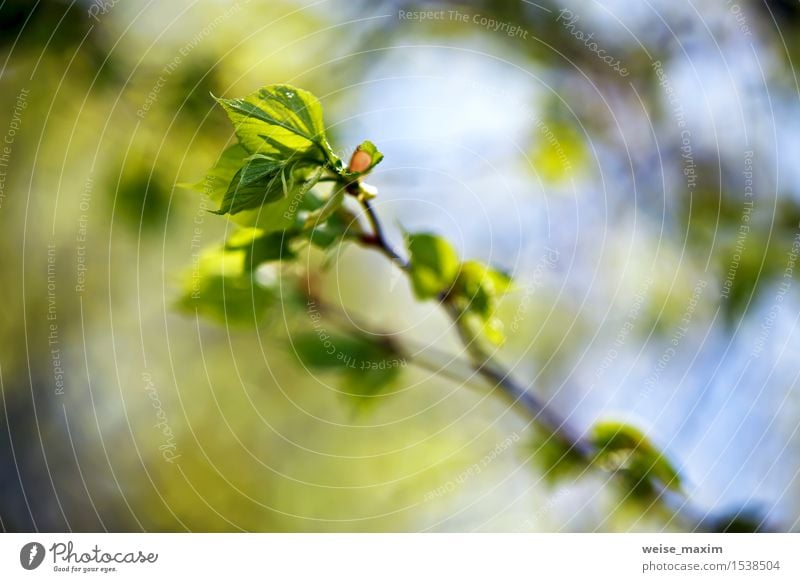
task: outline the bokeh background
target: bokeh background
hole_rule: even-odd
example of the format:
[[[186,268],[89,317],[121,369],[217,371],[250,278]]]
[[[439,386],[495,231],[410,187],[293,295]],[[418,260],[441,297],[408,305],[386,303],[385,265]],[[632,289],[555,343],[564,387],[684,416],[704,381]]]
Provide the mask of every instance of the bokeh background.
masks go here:
[[[402,228],[437,232],[452,240],[460,253],[511,271],[519,287],[500,307],[509,339],[496,356],[581,430],[604,418],[630,422],[646,433],[680,471],[693,510],[708,520],[741,511],[780,530],[797,530],[800,517],[800,418],[797,254],[800,249],[800,107],[797,70],[800,5],[795,1],[602,0],[474,1],[416,4],[403,1],[5,0],[0,3],[0,346],[0,529],[7,531],[662,531],[690,527],[625,503],[607,475],[595,471],[553,482],[540,462],[530,419],[495,394],[408,365],[377,405],[357,414],[337,388],[338,377],[299,366],[281,311],[257,327],[235,326],[182,312],[175,306],[198,248],[219,243],[229,227],[224,219],[205,212],[201,196],[175,185],[198,180],[232,138],[232,129],[209,93],[233,98],[278,81],[302,86],[321,97],[333,143],[343,157],[365,138],[374,141],[387,156],[370,180],[381,190],[376,204],[395,243],[402,244]],[[380,255],[348,247],[320,277],[319,287],[355,317],[402,337],[457,354],[460,345],[434,304],[418,304]],[[438,19],[410,18],[418,10],[443,11]]]

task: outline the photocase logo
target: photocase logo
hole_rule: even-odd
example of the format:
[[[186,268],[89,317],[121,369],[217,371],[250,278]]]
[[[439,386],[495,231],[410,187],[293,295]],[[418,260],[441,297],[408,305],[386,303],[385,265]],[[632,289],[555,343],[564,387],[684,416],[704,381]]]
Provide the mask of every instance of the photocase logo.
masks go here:
[[[45,557],[45,549],[43,545],[37,542],[30,542],[23,546],[20,552],[20,562],[23,568],[27,570],[33,570],[40,566]]]

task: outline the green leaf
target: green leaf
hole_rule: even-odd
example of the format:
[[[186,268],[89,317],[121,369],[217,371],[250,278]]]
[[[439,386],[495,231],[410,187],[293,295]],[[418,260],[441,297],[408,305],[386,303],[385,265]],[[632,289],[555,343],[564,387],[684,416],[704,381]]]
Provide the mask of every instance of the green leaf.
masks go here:
[[[286,230],[292,228],[302,228],[303,224],[298,220],[298,212],[305,210],[310,210],[309,206],[315,199],[309,192],[319,180],[324,169],[321,165],[317,167],[303,178],[298,177],[302,174],[298,171],[290,183],[286,184],[288,191],[284,197],[259,207],[242,211],[231,217],[240,225],[258,228],[265,232],[273,232]],[[281,188],[285,187],[281,181]]]
[[[499,318],[491,316],[484,320],[482,327],[481,325],[480,333],[491,343],[498,346],[503,344],[506,340],[505,331],[505,326]]]
[[[304,366],[320,372],[336,372],[340,378],[339,388],[344,395],[352,398],[360,406],[369,405],[379,400],[378,396],[385,391],[398,376],[406,362],[398,353],[390,341],[361,334],[351,336],[329,333],[321,326],[314,332],[305,332],[293,338],[292,343],[295,355]]]
[[[576,450],[556,436],[534,426],[533,435],[529,449],[533,460],[543,472],[544,479],[553,486],[561,480],[579,474],[586,469],[587,463]]]
[[[607,421],[596,424],[592,432],[592,440],[598,451],[596,458],[597,462],[609,469],[623,472],[627,474],[634,490],[645,492],[652,489],[652,479],[673,491],[680,491],[680,480],[679,473],[666,458],[649,440],[641,431],[629,425],[619,422]]]
[[[238,186],[248,186],[273,176],[287,165],[287,161],[260,154],[256,154],[249,157],[239,171],[238,182]]]
[[[459,258],[454,248],[444,239],[433,234],[422,233],[409,235],[407,239],[408,249],[410,253],[409,272],[414,292],[417,297],[422,300],[433,298],[449,291],[454,282],[459,270]]]
[[[478,314],[483,318],[487,318],[491,316],[493,308],[494,289],[488,274],[489,270],[486,266],[476,261],[472,260],[462,263],[458,276],[456,287],[458,295],[468,302],[468,310]]]
[[[287,85],[272,85],[263,88],[243,98],[229,99],[216,98],[226,111],[235,128],[236,133],[242,146],[252,154],[260,153],[284,159],[290,158],[292,154],[308,154],[315,149],[323,156],[319,160],[338,160],[326,140],[321,104],[310,92]]]
[[[314,228],[320,226],[327,221],[329,217],[333,215],[343,205],[345,197],[345,192],[344,188],[337,188],[331,195],[322,207],[308,215],[304,225],[305,229]]]
[[[275,173],[264,177],[258,181],[246,184],[243,178],[245,171],[244,167],[235,175],[222,201],[219,209],[211,212],[217,214],[236,214],[245,210],[256,208],[281,199],[289,194],[288,187],[294,183],[294,168],[289,168],[284,163],[277,167]]]
[[[381,396],[386,395],[387,391],[399,376],[405,363],[403,359],[386,355],[380,357],[362,358],[356,368],[349,369],[342,375],[341,389],[345,397],[349,397],[361,410],[377,404],[381,401]]]
[[[504,324],[495,316],[496,306],[498,297],[508,292],[512,286],[511,278],[504,273],[493,269],[478,261],[470,260],[461,264],[456,281],[450,293],[450,298],[458,308],[465,322],[473,337],[483,337],[496,345],[500,345],[505,341]]]
[[[195,184],[181,186],[204,192],[214,201],[220,203],[220,209],[211,212],[218,214],[235,214],[281,200],[285,196],[293,197],[297,195],[302,196],[315,185],[322,175],[323,170],[322,166],[311,166],[307,163],[282,161],[263,155],[250,155],[241,145],[237,144],[227,148],[203,180]]]
[[[227,240],[225,245],[225,249],[232,250],[244,249],[254,241],[254,240],[263,235],[263,231],[256,228],[242,228],[235,230]]]
[[[250,228],[245,228],[234,234],[226,243],[226,248],[233,250],[243,250],[245,254],[243,265],[246,271],[253,271],[263,263],[292,259],[297,255],[292,248],[292,244],[298,235],[299,231],[289,231],[265,232],[260,229]]]
[[[244,251],[238,250],[214,249],[203,254],[195,267],[186,277],[184,295],[178,300],[177,308],[185,313],[196,314],[216,319],[227,324],[258,324],[266,312],[278,300],[275,291],[261,286],[253,279],[252,275],[244,270]]]
[[[318,248],[327,249],[331,247],[336,243],[345,239],[353,239],[357,238],[363,234],[363,230],[356,216],[348,209],[341,205],[323,223],[306,232],[310,242]]]
[[[213,201],[218,203],[222,201],[234,177],[244,164],[246,159],[250,155],[239,143],[226,148],[216,163],[208,172],[204,179],[194,184],[181,183],[179,186],[204,193]]]
[[[461,264],[456,284],[457,293],[469,302],[469,309],[487,320],[491,317],[494,311],[495,301],[497,297],[508,292],[511,287],[511,280],[508,275],[493,269],[478,261],[470,260]]]
[[[501,320],[495,317],[485,318],[463,306],[463,301],[455,301],[455,305],[459,308],[460,312],[459,317],[459,322],[467,333],[472,342],[472,340],[484,339],[497,346],[502,345],[505,341],[504,325]]]

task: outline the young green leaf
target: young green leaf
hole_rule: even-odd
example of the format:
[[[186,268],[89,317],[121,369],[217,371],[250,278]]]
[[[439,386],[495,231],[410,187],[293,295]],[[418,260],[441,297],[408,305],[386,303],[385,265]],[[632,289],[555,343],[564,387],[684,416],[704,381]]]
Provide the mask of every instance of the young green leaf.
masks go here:
[[[339,206],[325,221],[314,225],[313,230],[307,230],[306,233],[310,242],[315,246],[322,249],[328,249],[338,242],[347,239],[354,239],[359,237],[363,232],[362,226],[353,212],[343,206]]]
[[[238,186],[248,186],[270,177],[276,174],[280,170],[287,165],[288,161],[260,154],[254,154],[246,159],[244,164],[239,171],[238,182]]]
[[[498,317],[490,316],[484,319],[483,324],[480,329],[481,334],[491,343],[498,346],[502,345],[506,341],[505,331],[505,327],[502,321]]]
[[[449,291],[454,282],[459,270],[459,258],[454,248],[444,239],[435,235],[426,233],[408,235],[407,240],[408,249],[410,254],[409,271],[413,289],[416,296],[422,300],[434,298]]]
[[[502,345],[505,341],[504,325],[501,320],[493,316],[486,318],[470,310],[464,306],[463,300],[456,298],[453,302],[459,310],[459,322],[467,333],[470,340],[477,340],[482,338],[497,346]]]
[[[343,188],[337,188],[330,196],[322,207],[315,211],[309,214],[303,228],[310,229],[320,226],[326,222],[344,203],[345,191]]]
[[[272,232],[267,233],[259,229],[251,228],[244,228],[233,235],[226,243],[226,248],[232,250],[243,250],[245,255],[243,264],[245,271],[254,271],[263,263],[292,259],[296,257],[292,244],[300,233],[295,230]]]
[[[253,277],[244,270],[244,251],[237,250],[214,249],[203,254],[195,268],[187,275],[184,294],[178,301],[177,308],[183,312],[205,316],[229,324],[257,324],[277,299],[275,292],[256,283]]]
[[[296,356],[303,365],[320,372],[337,372],[340,377],[340,388],[343,394],[354,399],[356,404],[363,406],[376,402],[380,394],[384,392],[398,376],[405,362],[393,348],[390,342],[380,341],[365,335],[348,336],[324,332],[323,336],[319,331],[303,333],[293,338],[292,345]]]
[[[640,489],[648,489],[653,479],[671,490],[680,491],[680,478],[677,471],[666,458],[649,440],[641,431],[625,423],[607,421],[599,423],[593,428],[592,441],[598,450],[597,461],[608,468],[623,471],[628,474],[634,486]]]
[[[298,167],[288,165],[283,162],[270,166],[271,173],[263,174],[260,178],[247,180],[246,166],[239,170],[231,182],[218,210],[212,211],[216,214],[234,214],[268,204],[289,195],[289,190],[294,184]]]
[[[504,273],[493,269],[478,261],[470,260],[462,263],[455,283],[450,293],[450,299],[458,308],[465,319],[465,323],[475,337],[482,336],[495,345],[501,345],[505,340],[504,327],[501,321],[495,317],[496,306],[498,297],[508,292],[512,285],[510,277]]]
[[[287,85],[272,85],[263,88],[243,98],[229,99],[216,98],[218,102],[223,106],[233,124],[240,142],[247,151],[253,154],[260,153],[284,159],[294,156],[302,158],[316,149],[319,161],[333,161],[338,160],[326,140],[321,104],[310,92]]]
[[[183,183],[179,186],[205,193],[214,202],[218,203],[222,201],[234,177],[244,164],[246,159],[250,154],[239,144],[235,144],[225,149],[216,163],[208,172],[204,179],[194,184]]]
[[[550,433],[534,425],[532,438],[528,449],[532,459],[542,471],[544,479],[551,485],[557,485],[563,479],[576,475],[585,470],[586,463],[579,453],[567,443],[562,440],[556,435]]]
[[[487,318],[492,314],[494,291],[487,275],[488,269],[485,265],[473,260],[462,263],[457,279],[456,288],[458,295],[467,301],[467,309],[478,314],[483,318]]]
[[[489,317],[493,310],[495,299],[509,291],[512,285],[510,277],[504,273],[493,269],[478,261],[468,260],[461,264],[456,284],[457,292],[472,303],[471,310],[485,317]]]
[[[235,222],[243,226],[256,227],[265,232],[273,232],[286,230],[292,228],[302,228],[303,224],[298,219],[299,211],[310,210],[309,203],[313,203],[314,199],[309,192],[319,180],[324,170],[323,166],[318,166],[303,177],[302,172],[298,171],[292,176],[291,182],[281,182],[281,188],[288,188],[286,195],[272,202],[251,209],[247,209],[239,212],[232,217]]]

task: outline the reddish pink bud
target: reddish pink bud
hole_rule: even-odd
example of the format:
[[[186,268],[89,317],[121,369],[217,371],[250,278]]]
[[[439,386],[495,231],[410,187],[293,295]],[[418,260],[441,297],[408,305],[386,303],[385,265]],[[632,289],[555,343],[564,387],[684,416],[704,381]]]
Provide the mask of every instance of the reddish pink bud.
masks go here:
[[[366,152],[358,148],[354,153],[349,164],[349,170],[354,173],[361,173],[368,169],[372,162],[371,156]]]

